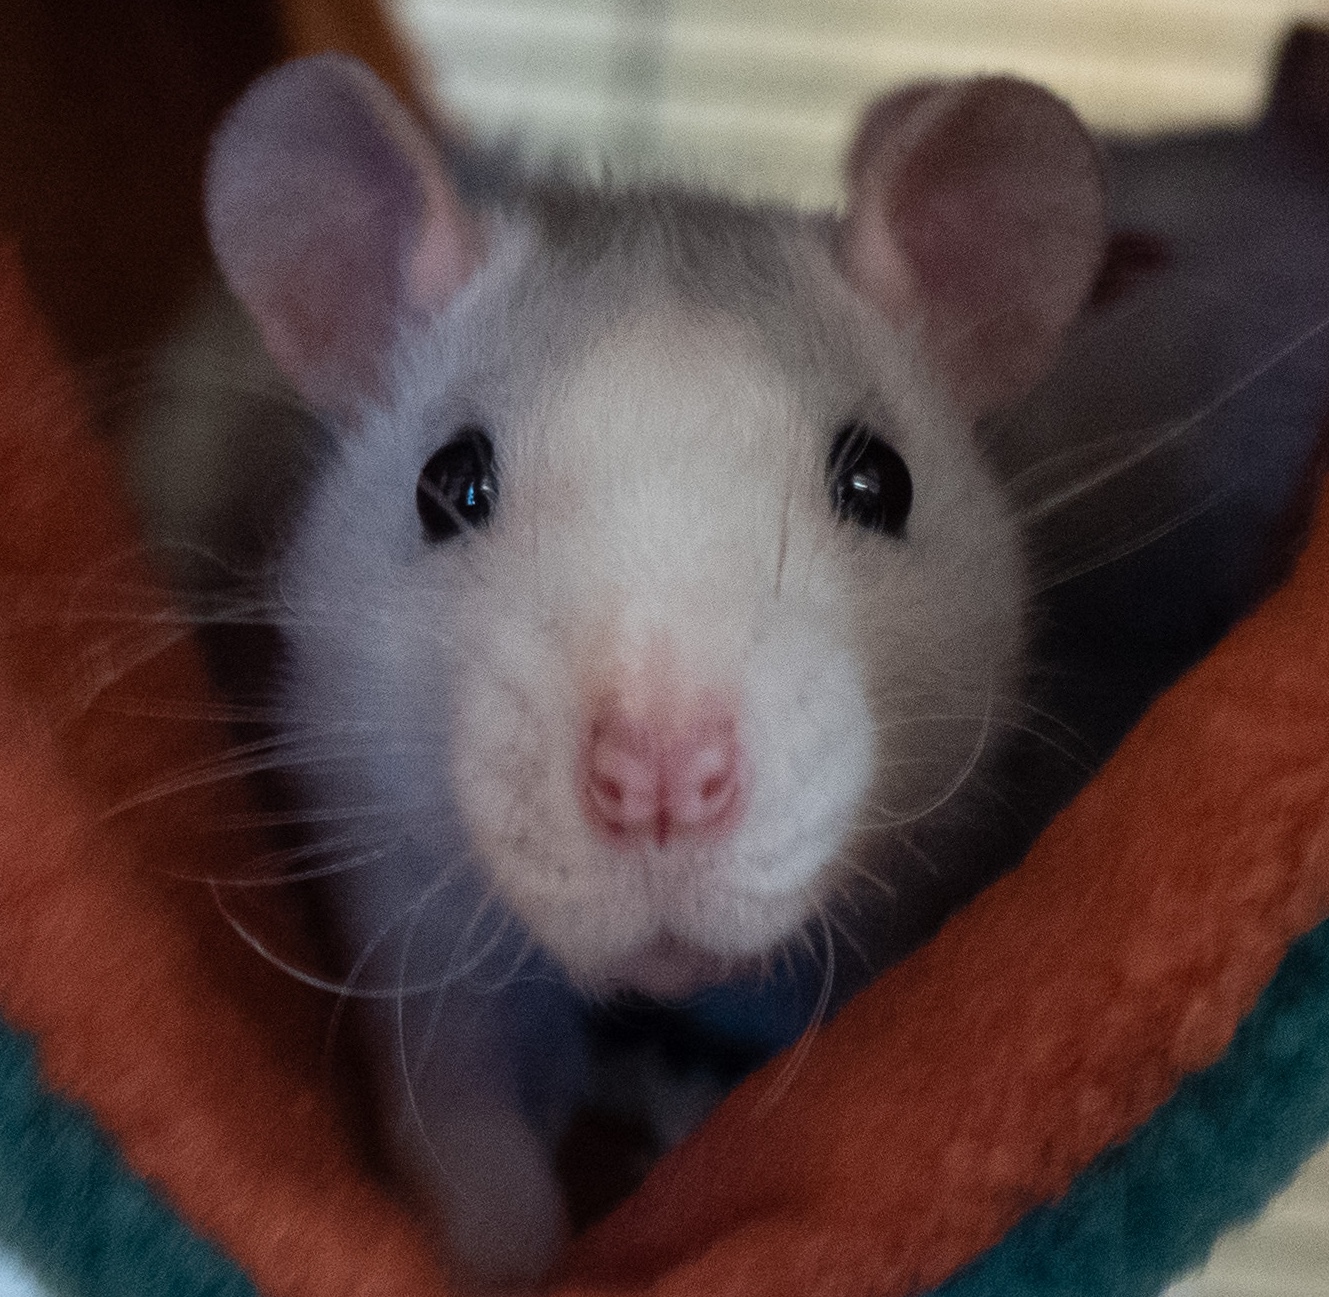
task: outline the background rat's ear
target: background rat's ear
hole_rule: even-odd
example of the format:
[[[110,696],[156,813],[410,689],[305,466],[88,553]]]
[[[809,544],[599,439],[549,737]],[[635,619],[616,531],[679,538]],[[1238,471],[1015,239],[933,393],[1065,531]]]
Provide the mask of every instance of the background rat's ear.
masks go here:
[[[983,413],[1022,395],[1049,366],[1095,275],[1102,253],[1104,219],[1102,182],[1094,144],[1070,108],[1037,86],[1009,78],[914,86],[875,102],[865,115],[847,161],[849,207],[842,230],[841,259],[850,281],[896,324],[920,323],[925,350],[967,412]]]
[[[437,148],[386,87],[363,64],[341,55],[322,55],[283,65],[256,81],[225,117],[213,140],[205,184],[206,215],[214,252],[228,283],[255,319],[272,356],[303,395],[317,408],[341,413],[378,389],[381,365],[404,319],[419,311],[443,306],[481,263],[484,236],[477,218],[466,211],[444,173]]]

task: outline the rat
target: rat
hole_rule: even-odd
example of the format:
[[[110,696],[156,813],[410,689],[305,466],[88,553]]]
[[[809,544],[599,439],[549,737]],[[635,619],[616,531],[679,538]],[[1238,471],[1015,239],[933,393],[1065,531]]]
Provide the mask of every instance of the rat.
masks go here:
[[[790,949],[853,947],[921,825],[969,815],[1020,708],[1028,630],[1027,557],[1018,523],[974,438],[975,419],[1023,395],[1047,369],[1093,281],[1103,249],[1103,198],[1095,147],[1071,110],[1045,90],[1005,77],[909,87],[870,107],[850,151],[845,212],[810,216],[675,189],[533,181],[478,203],[464,193],[429,134],[361,64],[332,54],[285,65],[259,80],[221,122],[207,166],[206,215],[218,265],[282,373],[333,431],[335,444],[306,492],[273,584],[283,643],[278,689],[282,748],[318,842],[339,865],[323,882],[324,911],[351,985],[391,1155],[466,1272],[481,1282],[533,1281],[548,1269],[570,1227],[555,1165],[557,1145],[588,1082],[587,1006],[625,993],[665,1002],[766,975]]]

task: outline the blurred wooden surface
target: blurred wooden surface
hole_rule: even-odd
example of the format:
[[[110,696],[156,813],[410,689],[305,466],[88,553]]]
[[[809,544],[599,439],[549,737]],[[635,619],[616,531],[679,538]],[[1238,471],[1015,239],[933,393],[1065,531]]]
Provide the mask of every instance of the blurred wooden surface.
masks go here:
[[[83,365],[130,353],[152,341],[205,261],[198,197],[205,143],[213,121],[244,83],[279,54],[279,28],[265,0],[230,0],[224,5],[201,5],[188,0],[67,0],[63,3],[0,0],[0,230],[18,238],[30,285],[47,319],[73,362]]]
[[[337,47],[359,54],[408,93],[411,73],[375,0],[232,0],[216,5],[181,0],[0,0],[0,233],[17,238],[32,290],[68,357],[86,371],[133,364],[174,320],[208,262],[200,208],[202,168],[208,139],[221,112],[261,70],[287,55]]]

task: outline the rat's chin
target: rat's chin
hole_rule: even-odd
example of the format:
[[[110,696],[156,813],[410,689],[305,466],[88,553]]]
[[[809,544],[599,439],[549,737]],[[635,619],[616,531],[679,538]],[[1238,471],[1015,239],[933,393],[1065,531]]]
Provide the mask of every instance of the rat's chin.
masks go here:
[[[658,999],[677,999],[685,997],[707,986],[722,981],[733,972],[733,961],[665,932],[658,935],[632,955],[624,957],[607,970],[605,981],[615,989],[633,991]]]

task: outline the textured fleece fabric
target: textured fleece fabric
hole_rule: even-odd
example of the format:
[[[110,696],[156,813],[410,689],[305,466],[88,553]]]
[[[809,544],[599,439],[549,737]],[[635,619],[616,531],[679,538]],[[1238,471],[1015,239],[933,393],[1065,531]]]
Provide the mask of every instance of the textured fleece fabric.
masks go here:
[[[267,1293],[422,1297],[445,1290],[432,1249],[413,1229],[408,1214],[365,1173],[318,1062],[328,1009],[237,940],[202,880],[224,873],[247,847],[238,833],[200,832],[244,810],[235,782],[186,780],[170,795],[158,795],[182,772],[210,770],[226,744],[192,645],[151,583],[105,447],[90,433],[78,393],[34,316],[13,250],[0,242],[0,695],[0,1017],[35,1041],[42,1074],[51,1090],[84,1105],[130,1166]]]
[[[247,1277],[181,1223],[141,1180],[131,1174],[87,1113],[50,1095],[40,1084],[30,1041],[0,1026],[0,1240],[29,1261],[36,1275],[55,1293],[87,1297],[258,1297]]]
[[[1329,924],[1323,924],[1294,946],[1224,1057],[1214,1066],[1183,1081],[1176,1094],[1124,1145],[1101,1154],[1058,1203],[1031,1211],[998,1246],[935,1291],[935,1297],[1150,1297],[1183,1273],[1203,1263],[1222,1230],[1257,1215],[1271,1196],[1291,1182],[1302,1162],[1329,1137]]]

